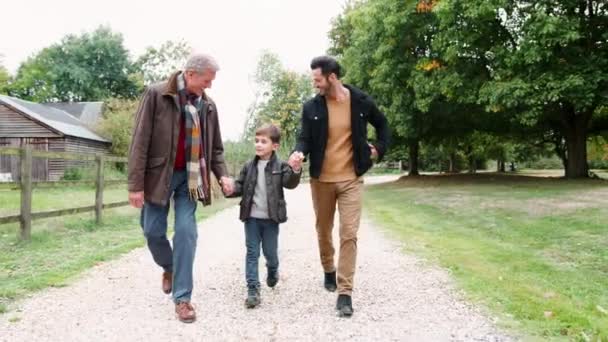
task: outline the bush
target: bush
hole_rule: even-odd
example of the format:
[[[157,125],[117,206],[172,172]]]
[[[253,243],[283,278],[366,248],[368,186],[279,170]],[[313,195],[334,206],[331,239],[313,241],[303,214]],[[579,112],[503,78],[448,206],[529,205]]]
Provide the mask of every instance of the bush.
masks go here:
[[[112,142],[111,153],[113,155],[126,157],[129,149],[134,121],[134,115],[137,109],[138,101],[133,100],[111,99],[105,105],[103,117],[96,128],[97,132],[108,139]]]
[[[64,172],[64,176],[63,174],[62,180],[73,181],[78,181],[83,179],[84,173],[82,169],[73,167],[71,168],[67,168]]]
[[[544,157],[534,160],[525,161],[520,163],[520,168],[539,169],[563,169],[564,166],[560,158],[556,156],[552,157]]]
[[[592,160],[590,161],[589,162],[589,169],[608,169],[608,160]]]

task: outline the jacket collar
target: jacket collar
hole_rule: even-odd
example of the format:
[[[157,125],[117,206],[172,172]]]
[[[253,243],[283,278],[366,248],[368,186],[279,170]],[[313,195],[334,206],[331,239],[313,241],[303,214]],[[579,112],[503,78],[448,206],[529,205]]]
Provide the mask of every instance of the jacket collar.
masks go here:
[[[163,96],[171,97],[173,100],[176,108],[180,109],[179,101],[177,93],[178,93],[177,88],[177,77],[183,71],[175,71],[169,78],[165,83],[163,91]],[[203,109],[203,113],[213,110],[214,103],[212,99],[203,91],[202,99],[204,100]]]
[[[163,93],[163,95],[168,96],[170,96],[177,100],[177,79],[178,75],[182,73],[182,71],[175,71],[169,78],[166,83]],[[202,99],[206,102],[209,102],[209,99],[205,92],[203,91]]]
[[[364,93],[359,89],[358,88],[348,84],[343,84],[343,86],[349,90],[351,96],[351,100],[361,100],[365,97],[365,93]],[[324,95],[317,94],[314,99],[317,102],[326,103],[326,96]]]
[[[273,151],[271,156],[268,162],[268,165],[271,165],[275,163],[277,159],[277,156],[275,151]],[[257,164],[260,159],[260,157],[256,155],[254,158],[254,164],[257,165]]]

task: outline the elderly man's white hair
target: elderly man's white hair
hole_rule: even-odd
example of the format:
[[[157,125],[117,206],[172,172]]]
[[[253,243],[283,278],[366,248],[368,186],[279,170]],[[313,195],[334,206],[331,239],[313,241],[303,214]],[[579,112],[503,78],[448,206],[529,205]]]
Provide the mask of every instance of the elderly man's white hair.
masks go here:
[[[191,55],[184,66],[184,70],[187,71],[203,72],[206,70],[217,71],[220,69],[218,63],[214,58],[209,55],[200,53],[196,53]]]

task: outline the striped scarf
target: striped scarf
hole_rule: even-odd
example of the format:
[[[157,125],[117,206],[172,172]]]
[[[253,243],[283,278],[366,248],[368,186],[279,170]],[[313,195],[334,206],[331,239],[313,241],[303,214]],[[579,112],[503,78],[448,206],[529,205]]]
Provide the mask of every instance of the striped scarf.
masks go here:
[[[204,156],[201,121],[199,115],[204,104],[202,97],[189,101],[184,78],[183,73],[178,75],[177,80],[177,87],[180,107],[182,115],[182,119],[185,120],[185,135],[186,139],[185,144],[185,153],[187,173],[187,180],[190,200],[200,200],[205,205],[210,204],[210,188],[208,183],[206,163]]]

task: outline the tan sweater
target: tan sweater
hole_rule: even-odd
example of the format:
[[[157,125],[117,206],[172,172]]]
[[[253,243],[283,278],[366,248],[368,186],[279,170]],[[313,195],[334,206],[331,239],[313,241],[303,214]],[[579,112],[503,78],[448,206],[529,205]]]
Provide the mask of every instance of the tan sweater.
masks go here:
[[[354,170],[351,122],[351,110],[350,91],[345,101],[339,102],[328,97],[326,99],[328,110],[328,138],[326,147],[319,181],[324,182],[340,182],[352,180],[357,178]]]

